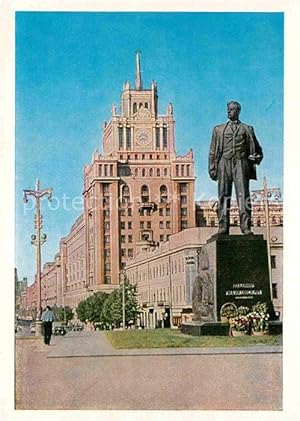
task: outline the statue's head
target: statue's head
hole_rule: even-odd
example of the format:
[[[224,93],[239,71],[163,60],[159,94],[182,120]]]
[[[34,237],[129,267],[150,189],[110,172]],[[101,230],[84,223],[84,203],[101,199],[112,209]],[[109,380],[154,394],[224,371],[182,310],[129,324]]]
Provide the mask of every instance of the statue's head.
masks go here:
[[[227,103],[227,115],[230,120],[238,120],[241,109],[241,105],[236,101],[231,101]]]

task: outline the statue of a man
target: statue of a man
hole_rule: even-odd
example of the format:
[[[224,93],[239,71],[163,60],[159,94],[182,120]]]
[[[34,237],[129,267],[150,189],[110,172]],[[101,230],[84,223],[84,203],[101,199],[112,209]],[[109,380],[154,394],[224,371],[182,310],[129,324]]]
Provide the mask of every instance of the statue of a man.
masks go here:
[[[209,156],[209,174],[212,180],[218,181],[218,208],[219,234],[229,234],[230,220],[230,205],[232,193],[232,184],[234,184],[239,211],[241,232],[245,235],[252,234],[251,229],[251,202],[249,188],[249,183],[250,179],[256,179],[256,164],[259,164],[263,158],[263,153],[261,148],[255,135],[253,127],[243,123],[239,120],[239,115],[241,110],[241,106],[237,101],[232,101],[227,104],[227,109],[228,121],[224,124],[214,127],[211,142]]]

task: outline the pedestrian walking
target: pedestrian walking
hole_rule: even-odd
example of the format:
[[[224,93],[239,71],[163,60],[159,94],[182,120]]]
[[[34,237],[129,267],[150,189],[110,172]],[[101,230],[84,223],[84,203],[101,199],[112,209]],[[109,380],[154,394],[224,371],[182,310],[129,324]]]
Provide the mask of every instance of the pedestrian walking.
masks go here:
[[[46,345],[50,345],[51,336],[52,332],[52,323],[55,319],[54,313],[52,311],[50,307],[51,306],[47,306],[45,311],[42,314],[42,319],[44,330],[44,342]]]

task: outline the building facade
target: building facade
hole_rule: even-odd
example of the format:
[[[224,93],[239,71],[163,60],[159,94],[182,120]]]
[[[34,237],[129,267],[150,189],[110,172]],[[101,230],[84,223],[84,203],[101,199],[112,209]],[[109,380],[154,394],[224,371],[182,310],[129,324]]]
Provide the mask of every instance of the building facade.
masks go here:
[[[193,283],[198,273],[198,258],[201,248],[212,235],[216,234],[218,228],[212,227],[201,227],[188,229],[171,236],[168,241],[160,245],[154,250],[140,253],[126,265],[126,274],[130,283],[137,285],[140,314],[140,324],[146,328],[151,328],[169,326],[178,326],[182,323],[193,320],[192,301]],[[282,297],[283,255],[282,226],[272,226],[270,247],[271,255],[271,278],[273,303],[276,314],[282,319]],[[263,235],[266,240],[266,227],[254,227],[254,233]],[[231,234],[235,235],[240,234],[239,227],[232,227]]]
[[[103,153],[94,152],[92,163],[84,168],[84,200],[85,246],[87,288],[93,291],[104,290],[110,291],[120,283],[120,270],[124,268],[127,261],[141,251],[153,248],[159,243],[167,240],[170,235],[195,225],[194,182],[195,182],[193,153],[190,149],[185,156],[176,156],[175,145],[173,107],[169,104],[166,115],[159,115],[158,108],[157,84],[153,81],[149,89],[143,88],[140,66],[140,54],[136,54],[136,80],[133,88],[128,81],[123,86],[119,110],[113,105],[111,120],[103,125]]]
[[[217,209],[217,201],[213,200],[210,201],[206,200],[196,202],[196,225],[200,227],[213,227],[218,226]],[[283,226],[283,201],[271,201],[268,206],[269,210],[269,222],[270,226]],[[262,201],[252,200],[252,226],[257,227],[266,226],[266,221],[265,206]],[[230,215],[230,226],[239,226],[239,212],[237,202],[233,200],[231,204]]]

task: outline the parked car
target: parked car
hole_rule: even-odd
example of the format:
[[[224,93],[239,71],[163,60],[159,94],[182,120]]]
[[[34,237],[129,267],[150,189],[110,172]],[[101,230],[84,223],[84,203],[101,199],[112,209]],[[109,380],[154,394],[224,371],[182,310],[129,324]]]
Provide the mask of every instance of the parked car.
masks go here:
[[[74,324],[72,330],[75,331],[82,331],[83,330],[83,326],[78,324],[75,325]]]
[[[36,324],[35,323],[31,323],[30,326],[30,331],[31,333],[35,333],[36,331]]]
[[[54,330],[54,335],[59,335],[64,336],[67,332],[64,326],[56,326]]]
[[[15,333],[19,332],[23,329],[22,328],[18,323],[15,323]]]

